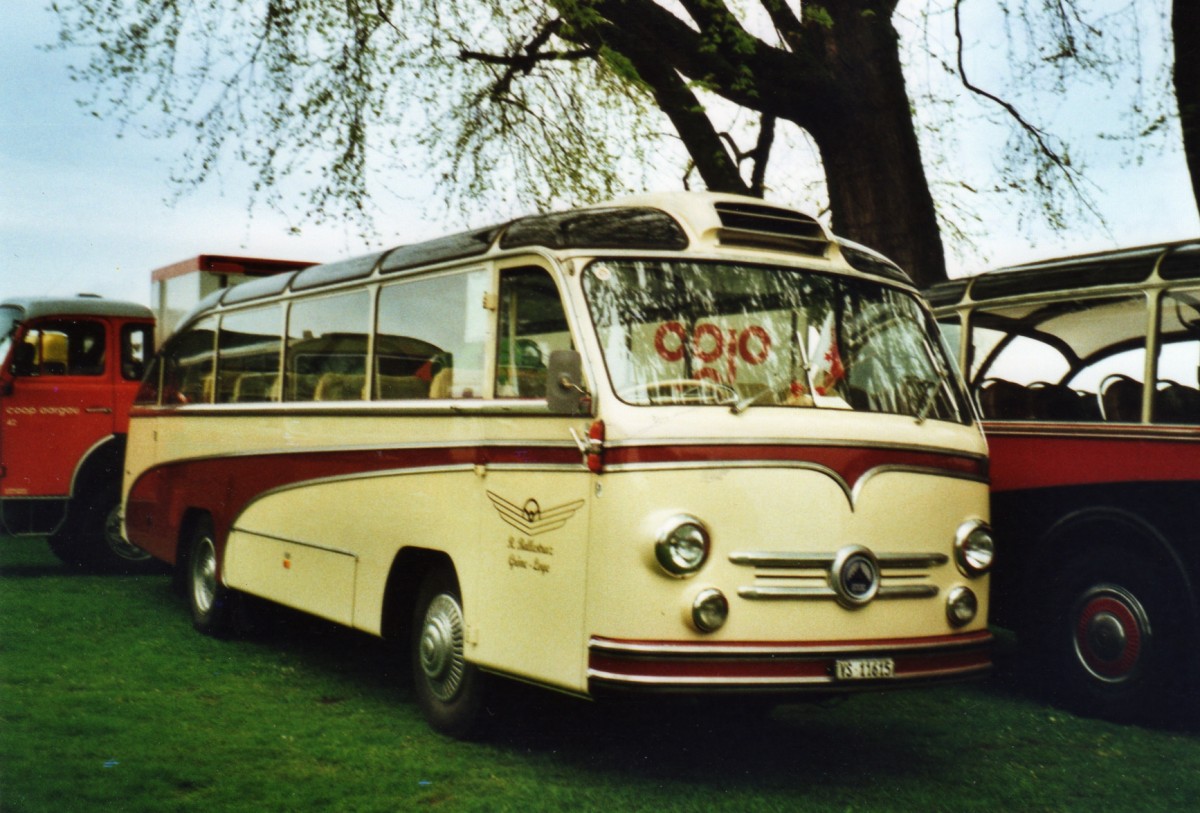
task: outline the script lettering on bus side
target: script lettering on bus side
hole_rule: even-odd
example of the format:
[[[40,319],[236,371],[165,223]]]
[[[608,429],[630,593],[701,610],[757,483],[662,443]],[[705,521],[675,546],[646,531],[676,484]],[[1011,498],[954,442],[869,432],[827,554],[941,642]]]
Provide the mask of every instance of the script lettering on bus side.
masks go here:
[[[508,564],[510,570],[518,569],[531,571],[544,575],[550,573],[550,564],[541,557],[552,557],[554,553],[553,546],[521,537],[508,536],[507,546],[509,551]]]

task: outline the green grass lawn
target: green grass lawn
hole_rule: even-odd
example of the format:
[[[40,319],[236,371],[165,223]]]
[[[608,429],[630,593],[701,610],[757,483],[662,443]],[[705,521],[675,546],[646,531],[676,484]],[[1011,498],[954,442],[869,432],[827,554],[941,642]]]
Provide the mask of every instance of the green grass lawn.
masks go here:
[[[781,706],[769,716],[736,717],[699,706],[648,715],[530,690],[507,692],[493,735],[480,742],[454,742],[428,731],[413,703],[404,661],[381,642],[353,632],[286,614],[252,637],[222,642],[194,633],[183,601],[170,590],[169,577],[76,576],[59,565],[40,540],[0,541],[0,811],[206,811],[601,810],[605,811],[1140,810],[1194,809],[1200,801],[1200,733],[1125,727],[1071,716],[1021,696],[999,680],[929,690],[860,696],[838,704]]]

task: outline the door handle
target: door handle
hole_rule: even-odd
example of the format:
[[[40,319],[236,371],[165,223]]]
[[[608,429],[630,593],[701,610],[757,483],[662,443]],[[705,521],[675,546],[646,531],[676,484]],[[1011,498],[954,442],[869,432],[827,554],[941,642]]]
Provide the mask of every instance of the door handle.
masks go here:
[[[111,414],[113,409],[101,406],[96,406],[94,407],[88,407],[84,409],[87,414]]]

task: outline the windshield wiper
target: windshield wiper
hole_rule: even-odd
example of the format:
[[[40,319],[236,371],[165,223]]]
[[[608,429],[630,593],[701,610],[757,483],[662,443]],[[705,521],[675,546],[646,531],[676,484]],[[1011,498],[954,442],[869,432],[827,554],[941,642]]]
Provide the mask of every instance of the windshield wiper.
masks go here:
[[[753,405],[766,395],[771,394],[772,391],[768,388],[764,388],[756,393],[741,398],[730,406],[730,412],[735,415],[745,412],[749,407]]]

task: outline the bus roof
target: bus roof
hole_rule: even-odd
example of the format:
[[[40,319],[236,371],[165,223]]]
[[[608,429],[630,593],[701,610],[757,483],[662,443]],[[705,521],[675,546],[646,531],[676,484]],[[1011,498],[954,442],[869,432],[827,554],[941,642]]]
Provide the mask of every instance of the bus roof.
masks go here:
[[[51,316],[91,316],[153,319],[154,315],[147,306],[124,301],[109,300],[93,295],[82,294],[73,298],[12,297],[0,302],[0,307],[16,308],[21,311],[21,319],[27,319]]]
[[[1057,258],[987,271],[976,276],[939,283],[926,290],[925,294],[933,307],[951,306],[965,300],[984,301],[1024,295],[1061,292],[1145,282],[1155,276],[1163,280],[1200,279],[1200,240],[1187,240]]]
[[[250,282],[208,295],[183,321],[218,305],[228,305],[367,278],[373,275],[386,276],[421,267],[480,257],[498,251],[539,247],[557,250],[587,250],[679,251],[694,246],[746,248],[823,258],[839,256],[854,270],[911,285],[911,280],[898,266],[873,250],[833,236],[816,218],[789,208],[769,204],[760,199],[721,193],[678,192],[643,195],[565,211],[521,217],[502,223],[321,265],[308,264],[300,270]]]

